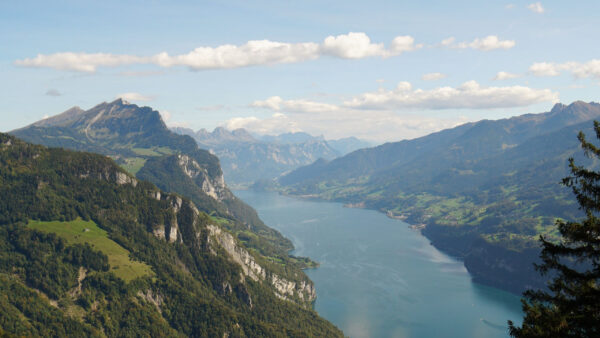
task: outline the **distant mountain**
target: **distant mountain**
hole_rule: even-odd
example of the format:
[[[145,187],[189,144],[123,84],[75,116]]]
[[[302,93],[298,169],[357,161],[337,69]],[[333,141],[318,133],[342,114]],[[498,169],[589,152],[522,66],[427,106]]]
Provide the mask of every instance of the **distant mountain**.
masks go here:
[[[224,222],[198,210],[192,201],[177,194],[165,192],[148,182],[136,179],[105,156],[28,144],[12,136],[0,133],[0,247],[0,329],[3,336],[38,336],[83,337],[91,336],[204,337],[322,336],[341,337],[342,333],[311,309],[315,294],[312,284],[300,270],[274,262],[247,247],[224,228]],[[86,131],[86,136],[98,135],[89,122],[80,119],[82,111],[74,115]],[[104,113],[115,114],[108,104]]]
[[[296,170],[280,178],[279,182],[288,193],[305,195],[341,201],[386,212],[390,217],[406,219],[411,223],[425,226],[423,232],[436,246],[464,259],[467,267],[476,280],[517,292],[531,285],[543,285],[530,265],[538,256],[538,235],[557,236],[553,225],[556,218],[574,219],[581,216],[571,192],[559,184],[562,178],[568,175],[567,158],[574,156],[580,164],[599,165],[587,161],[578,147],[577,132],[581,130],[593,136],[591,120],[600,118],[600,104],[579,102],[568,105],[556,104],[550,112],[539,114],[530,114],[494,121],[487,120],[466,124],[416,139],[386,144],[372,148],[359,150],[328,162],[322,160]]]
[[[256,181],[265,180],[269,181],[284,173],[301,166],[309,164],[320,158],[332,159],[339,155],[323,138],[317,138],[305,133],[292,133],[275,136],[264,136],[259,139],[254,137],[243,129],[229,131],[219,126],[212,133],[202,129],[196,132],[190,129],[180,128],[172,128],[175,133],[192,136],[202,148],[208,149],[219,157],[227,182],[238,185],[248,185]]]
[[[374,146],[374,144],[370,142],[359,139],[355,137],[346,137],[348,138],[343,138],[335,140],[327,140],[327,143],[342,156],[352,152],[359,149],[366,148]]]
[[[206,150],[200,149],[192,137],[177,134],[170,131],[163,122],[158,112],[149,107],[140,107],[119,99],[109,103],[102,103],[86,111],[79,108],[72,108],[59,115],[40,121],[21,129],[13,131],[12,134],[30,142],[47,146],[94,152],[110,156],[120,165],[139,179],[150,181],[165,191],[177,193],[190,198],[200,210],[209,214],[219,221],[247,245],[273,260],[280,261],[296,268],[307,266],[304,260],[289,256],[288,252],[293,248],[292,243],[278,232],[266,226],[259,218],[254,210],[232,194],[225,182],[218,158]]]
[[[268,143],[291,144],[300,144],[305,142],[318,140],[323,141],[324,137],[322,136],[316,137],[304,132],[288,132],[290,133],[285,133],[278,135],[261,135],[260,140]]]

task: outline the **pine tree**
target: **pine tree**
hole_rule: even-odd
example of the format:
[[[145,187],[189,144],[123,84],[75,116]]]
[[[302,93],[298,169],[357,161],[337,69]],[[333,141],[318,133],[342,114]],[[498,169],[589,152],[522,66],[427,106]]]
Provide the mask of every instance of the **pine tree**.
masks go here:
[[[557,225],[562,237],[559,242],[551,242],[540,236],[542,247],[541,257],[542,263],[535,268],[543,275],[549,275],[552,279],[548,285],[548,291],[532,290],[525,292],[522,302],[525,315],[522,326],[518,327],[509,321],[510,334],[514,337],[600,337],[600,173],[575,164],[571,157],[568,162],[572,175],[563,179],[563,184],[573,190],[580,208],[585,212],[586,218],[581,222],[570,222],[558,221]],[[600,159],[600,149],[586,140],[585,135],[580,131],[578,138],[586,156],[594,160]],[[600,123],[594,121],[595,136],[600,140]]]

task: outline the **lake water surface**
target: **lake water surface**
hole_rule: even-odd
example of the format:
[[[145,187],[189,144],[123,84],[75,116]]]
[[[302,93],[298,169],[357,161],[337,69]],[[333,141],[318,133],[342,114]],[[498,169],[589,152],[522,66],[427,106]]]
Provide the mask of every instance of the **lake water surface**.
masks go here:
[[[468,273],[461,262],[438,251],[419,232],[409,229],[407,223],[391,219],[376,211],[345,208],[339,203],[309,201],[292,198],[269,192],[237,191],[236,195],[255,208],[264,222],[292,240],[296,248],[293,254],[299,256],[307,256],[321,263],[319,268],[305,271],[314,282],[317,290],[316,311],[341,329],[350,337],[507,337],[507,319],[520,323],[522,315],[518,296],[492,288],[473,283]]]

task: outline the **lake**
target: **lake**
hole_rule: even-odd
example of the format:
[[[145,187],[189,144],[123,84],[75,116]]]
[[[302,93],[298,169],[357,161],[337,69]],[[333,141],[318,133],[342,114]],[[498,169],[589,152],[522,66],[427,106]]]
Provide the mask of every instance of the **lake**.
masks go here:
[[[255,208],[264,222],[292,240],[296,248],[292,253],[298,256],[306,256],[321,263],[319,268],[306,270],[307,275],[313,280],[317,291],[315,310],[344,331],[349,337],[507,337],[507,319],[521,323],[522,312],[518,296],[493,288],[473,283],[468,273],[461,262],[437,250],[417,231],[410,229],[407,224],[371,210],[345,208],[339,203],[311,201],[282,196],[271,192],[236,191],[236,195]]]

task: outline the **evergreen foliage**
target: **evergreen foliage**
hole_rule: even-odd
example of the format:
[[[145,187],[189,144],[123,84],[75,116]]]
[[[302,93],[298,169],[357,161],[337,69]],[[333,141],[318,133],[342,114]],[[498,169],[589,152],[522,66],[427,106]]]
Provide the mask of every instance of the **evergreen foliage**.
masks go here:
[[[161,192],[162,199],[155,198],[158,188],[147,182],[133,183],[132,176],[126,176],[130,183],[119,184],[117,178],[127,174],[111,160],[102,155],[47,148],[26,143],[0,132],[0,254],[0,333],[24,336],[166,336],[221,337],[225,335],[243,337],[272,336],[341,336],[341,332],[304,304],[279,299],[267,281],[254,281],[243,277],[242,270],[219,246],[211,246],[206,226],[214,221],[205,213],[196,213],[189,200],[183,198],[180,210],[174,214],[173,200],[180,197]],[[108,237],[130,253],[130,258],[149,265],[154,273],[126,281],[113,274],[110,257],[85,243],[70,243],[56,235],[27,227],[27,223],[34,219],[39,227],[51,221],[71,222],[79,218],[93,221]],[[172,226],[175,215],[182,241],[170,243],[153,235],[156,226]]]
[[[557,243],[540,236],[543,249],[541,254],[542,264],[535,266],[542,274],[549,274],[553,277],[548,286],[548,290],[526,291],[523,306],[525,316],[522,326],[518,327],[509,321],[510,334],[515,337],[600,337],[600,217],[600,172],[575,164],[574,158],[569,158],[569,165],[572,175],[563,179],[563,184],[572,188],[580,207],[587,216],[582,222],[556,222],[562,238]],[[596,160],[600,159],[600,148],[586,140],[584,133],[580,131],[578,138],[586,156]],[[600,140],[600,122],[594,121],[595,136]]]

